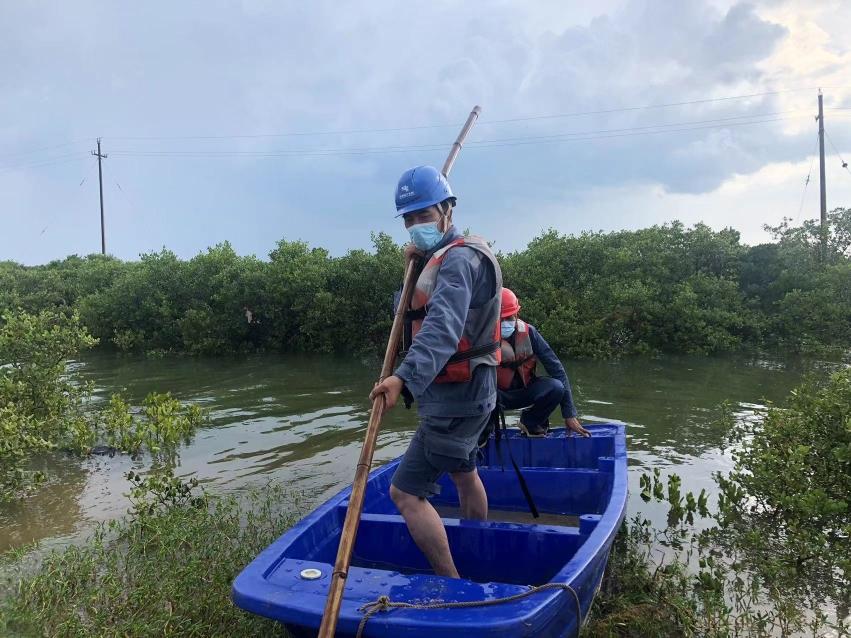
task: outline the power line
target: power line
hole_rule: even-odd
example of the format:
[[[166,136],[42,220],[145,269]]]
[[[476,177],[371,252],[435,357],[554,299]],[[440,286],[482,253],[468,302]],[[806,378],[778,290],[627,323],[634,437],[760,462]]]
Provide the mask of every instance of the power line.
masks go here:
[[[842,168],[851,173],[851,169],[849,169],[848,163],[843,159],[840,153],[830,137],[829,133],[825,128],[825,133],[830,144],[834,151],[838,157],[841,163]]]
[[[795,118],[787,117],[774,118],[744,122],[735,122],[723,124],[665,129],[666,130],[641,131],[589,136],[577,138],[523,141],[472,146],[468,147],[474,149],[519,146],[565,142],[576,142],[639,136],[713,129],[727,128],[784,121]]]
[[[45,225],[39,234],[39,237],[43,236],[50,227],[53,222],[53,218],[56,212],[56,208],[51,208],[48,212],[45,220]],[[84,173],[84,178],[78,183],[81,188],[91,174],[93,169],[97,164],[97,160],[93,160],[89,167],[88,171]]]
[[[805,91],[816,90],[812,87],[769,91],[747,94],[662,103],[573,112],[554,114],[547,114],[492,120],[482,119],[479,125],[491,125],[550,119],[571,118],[585,116],[666,108],[682,106],[730,101]],[[380,128],[366,128],[320,131],[309,131],[270,133],[220,135],[177,136],[109,136],[109,140],[135,141],[156,140],[203,140],[246,139],[354,134],[396,132],[457,127],[457,123],[451,124],[434,124],[404,127]]]
[[[587,141],[625,137],[732,127],[777,122],[792,119],[794,117],[773,117],[741,122],[729,121],[743,117],[763,117],[770,114],[762,114],[758,116],[741,116],[737,118],[728,118],[671,123],[640,127],[632,127],[621,129],[606,129],[566,133],[543,136],[531,136],[515,138],[498,138],[467,143],[466,149],[479,149],[551,143]],[[155,151],[117,150],[112,152],[113,156],[136,157],[185,157],[190,158],[247,157],[267,158],[295,156],[315,157],[339,155],[363,155],[414,152],[425,152],[444,148],[445,144],[356,148],[286,149],[267,151],[193,150],[181,151]],[[692,126],[706,123],[710,124]]]
[[[91,174],[94,167],[98,163],[97,160],[93,160],[92,164],[90,165],[89,170],[84,176],[82,180],[80,181],[79,186],[82,187],[85,182]]]
[[[12,153],[5,153],[0,156],[4,158],[12,157],[16,157],[35,154],[43,151],[66,147],[76,144],[80,144],[84,142],[90,142],[94,138],[83,138],[54,145],[42,147],[34,149]]]
[[[84,159],[89,154],[85,152],[76,152],[68,154],[57,156],[50,158],[43,158],[39,160],[34,160],[22,164],[0,167],[0,174],[11,172],[19,169],[30,168],[38,168],[77,161]]]
[[[583,141],[632,136],[636,134],[657,134],[661,132],[677,132],[717,127],[689,126],[695,124],[712,124],[724,122],[734,122],[727,125],[756,124],[780,120],[756,119],[788,114],[796,111],[781,111],[773,113],[766,113],[632,127],[502,138],[495,138],[468,142],[468,148],[488,148],[560,141]],[[446,145],[441,143],[400,146],[315,148],[311,149],[284,149],[277,151],[224,151],[206,150],[172,151],[146,151],[129,149],[116,151],[116,155],[143,157],[147,156],[158,157],[178,156],[195,157],[243,156],[248,157],[282,157],[295,154],[311,157],[330,155],[364,155],[382,153],[428,152],[442,148]],[[738,100],[808,90],[800,88],[656,104],[577,112],[503,119],[482,122],[492,124],[573,117],[588,115],[623,112]],[[175,139],[216,140],[264,138],[359,133],[371,133],[442,128],[455,125],[436,125],[315,132],[299,132],[272,134],[158,137],[116,137],[111,139],[132,140],[164,140]],[[0,173],[21,168],[36,168],[62,163],[67,158],[75,157],[83,153],[70,153],[49,158],[32,159],[25,162],[0,168]],[[41,152],[75,144],[78,140],[24,152],[18,155]],[[735,122],[744,119],[751,120],[747,122]]]
[[[745,94],[669,102],[564,113],[536,115],[492,120],[483,119],[479,125],[497,125],[501,124],[619,113],[693,105],[723,102],[814,90],[813,86],[800,88],[783,89]],[[255,139],[285,137],[301,137],[374,133],[397,132],[449,128],[454,128],[458,123],[450,124],[430,124],[402,127],[370,128],[361,128],[321,131],[305,131],[269,133],[220,135],[174,136],[109,136],[110,140],[139,141],[170,140],[214,140],[237,139]],[[93,141],[95,137],[87,137],[58,144],[20,152],[3,154],[0,157],[14,157],[34,154],[79,143]],[[851,107],[837,107],[830,110],[851,110]],[[848,87],[822,87],[826,88],[850,88]]]
[[[525,121],[547,119],[564,118],[643,110],[710,103],[752,98],[794,92],[815,90],[812,88],[802,88],[798,89],[789,89],[731,96],[683,101],[618,108],[549,115],[544,115],[496,120],[490,120],[489,123],[504,123]]]
[[[470,144],[483,144],[491,142],[503,142],[523,140],[552,139],[570,136],[580,136],[594,134],[602,134],[626,132],[702,124],[719,124],[737,120],[763,118],[802,112],[802,109],[790,110],[770,113],[743,115],[720,118],[716,118],[650,125],[629,127],[614,129],[605,129],[583,132],[574,132],[536,136],[526,136],[514,138],[505,138],[490,140],[471,141]]]
[[[802,211],[807,190],[808,185],[811,179],[812,171],[816,156],[819,140],[818,135],[816,135],[814,147],[812,153],[811,161],[805,182],[803,188],[798,212],[794,221],[797,223]]]
[[[125,185],[127,182],[117,174],[113,167],[113,172],[116,178],[115,185],[128,205],[129,209],[131,215],[135,215],[138,220],[143,218],[138,208],[134,202],[129,196],[118,180],[125,181]]]

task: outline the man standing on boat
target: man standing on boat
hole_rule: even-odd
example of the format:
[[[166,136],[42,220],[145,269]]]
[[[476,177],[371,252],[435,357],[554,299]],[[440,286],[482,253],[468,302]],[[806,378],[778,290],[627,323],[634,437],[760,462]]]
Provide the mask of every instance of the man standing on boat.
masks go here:
[[[462,518],[483,520],[487,518],[487,496],[476,469],[477,440],[489,421],[496,404],[496,369],[500,356],[499,314],[502,278],[500,267],[484,239],[462,235],[451,223],[456,200],[445,177],[434,167],[420,166],[406,171],[399,180],[395,197],[397,212],[411,236],[412,244],[406,248],[406,255],[420,255],[423,264],[406,318],[406,356],[395,372],[373,388],[370,399],[383,392],[387,409],[394,407],[404,389],[418,404],[419,425],[393,477],[389,494],[403,517],[412,536],[437,575],[458,577],[442,521],[428,499],[439,493],[438,478],[448,472],[458,491]]]
[[[556,406],[560,406],[566,429],[586,437],[591,435],[579,422],[568,379],[564,367],[547,342],[533,326],[521,320],[518,316],[521,307],[515,293],[507,288],[503,288],[501,312],[501,360],[497,373],[499,401],[504,409],[521,409],[520,428],[528,437],[545,437],[549,427],[549,417]],[[535,372],[539,360],[550,377],[536,377]]]

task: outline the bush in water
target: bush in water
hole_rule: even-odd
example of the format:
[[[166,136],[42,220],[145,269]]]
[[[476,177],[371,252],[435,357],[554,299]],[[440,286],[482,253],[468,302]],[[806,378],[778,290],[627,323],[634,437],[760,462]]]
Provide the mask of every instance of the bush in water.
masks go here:
[[[28,492],[45,478],[43,474],[27,469],[33,454],[60,447],[79,449],[87,444],[91,432],[83,407],[89,388],[67,373],[67,361],[82,350],[93,346],[96,342],[81,325],[77,314],[43,310],[36,314],[21,312],[5,312],[0,319],[0,501]]]
[[[188,440],[198,427],[203,423],[205,416],[198,405],[183,405],[169,394],[150,393],[144,400],[141,413],[134,414],[129,404],[119,395],[113,395],[107,407],[100,412],[96,421],[96,438],[109,447],[135,457],[146,451],[154,458],[172,464],[179,445]]]
[[[755,570],[766,573],[772,578],[785,580],[790,588],[796,583],[805,583],[807,588],[795,588],[801,595],[816,599],[837,598],[837,592],[845,592],[837,601],[840,606],[851,607],[851,368],[833,374],[825,381],[811,378],[792,392],[786,406],[771,406],[763,415],[734,422],[729,429],[735,467],[728,476],[717,476],[720,492],[717,519],[720,529],[735,531],[735,538],[749,538],[747,558]],[[716,533],[717,541],[726,537]]]
[[[85,455],[100,443],[135,456],[146,451],[156,463],[170,465],[174,463],[180,442],[188,439],[205,418],[198,405],[185,406],[167,394],[152,393],[144,401],[141,414],[135,414],[124,400],[115,395],[105,407],[94,406],[89,399],[91,390],[68,365],[69,360],[96,343],[81,324],[78,314],[44,310],[36,314],[20,311],[3,313],[0,328],[0,501],[26,495],[46,478],[43,473],[29,469],[34,455],[57,449]]]
[[[851,603],[851,521],[848,504],[851,485],[851,369],[834,373],[825,381],[808,380],[792,392],[785,407],[770,406],[764,413],[735,419],[728,413],[725,417],[733,447],[734,470],[716,477],[719,489],[717,509],[710,508],[706,492],[682,494],[680,477],[671,474],[664,481],[659,470],[641,476],[642,499],[669,503],[668,527],[654,530],[647,521],[637,516],[622,532],[588,633],[593,636],[730,636],[848,635]]]

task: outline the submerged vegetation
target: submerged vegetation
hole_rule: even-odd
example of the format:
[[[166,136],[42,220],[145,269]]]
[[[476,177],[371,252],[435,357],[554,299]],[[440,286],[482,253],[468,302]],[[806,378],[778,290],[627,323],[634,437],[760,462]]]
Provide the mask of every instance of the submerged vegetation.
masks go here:
[[[30,469],[35,456],[57,449],[78,456],[88,455],[97,447],[110,453],[149,454],[155,462],[167,466],[173,463],[179,444],[193,433],[205,418],[197,405],[185,406],[167,394],[152,393],[145,399],[141,412],[137,413],[117,394],[104,407],[92,401],[91,388],[68,367],[68,361],[96,343],[81,324],[77,313],[65,314],[51,310],[42,310],[37,315],[21,311],[4,313],[0,326],[0,502],[28,494],[47,478],[42,472]]]
[[[848,635],[851,630],[851,380],[851,369],[844,369],[825,381],[809,380],[793,391],[785,407],[770,406],[763,414],[733,422],[727,414],[735,468],[728,474],[717,474],[718,498],[713,510],[705,494],[682,493],[680,477],[671,474],[664,482],[658,470],[642,477],[642,498],[669,504],[668,526],[663,530],[653,529],[648,521],[637,516],[622,532],[588,633],[593,636],[737,636]]]
[[[551,230],[534,239],[525,250],[500,255],[506,284],[519,294],[525,318],[537,325],[553,346],[564,355],[602,357],[659,351],[709,353],[749,347],[780,347],[787,351],[845,350],[851,342],[851,208],[830,212],[829,249],[825,260],[819,257],[819,227],[812,222],[769,228],[776,241],[755,246],[743,245],[736,230],[714,231],[701,223],[689,229],[678,223],[639,230],[565,236]],[[0,311],[21,308],[30,312],[79,312],[83,326],[105,346],[128,352],[214,354],[246,351],[367,352],[380,350],[391,324],[391,298],[402,277],[402,250],[385,234],[374,235],[374,251],[354,250],[338,258],[302,242],[280,241],[266,261],[237,255],[227,242],[184,262],[166,249],[129,263],[102,256],[72,257],[42,266],[25,267],[9,262],[0,263]],[[351,317],[357,317],[357,329],[352,329]]]

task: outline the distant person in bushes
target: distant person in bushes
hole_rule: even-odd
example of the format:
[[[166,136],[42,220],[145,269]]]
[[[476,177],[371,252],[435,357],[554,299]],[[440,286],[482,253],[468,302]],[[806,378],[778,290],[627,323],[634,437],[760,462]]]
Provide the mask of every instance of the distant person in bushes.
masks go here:
[[[501,361],[497,370],[497,381],[499,402],[504,409],[520,409],[520,428],[528,437],[545,437],[549,427],[549,416],[558,405],[567,429],[587,438],[591,434],[580,424],[573,401],[570,384],[563,366],[547,342],[533,326],[518,318],[521,307],[514,292],[503,287],[501,301]],[[537,377],[535,372],[539,360],[550,377]]]

